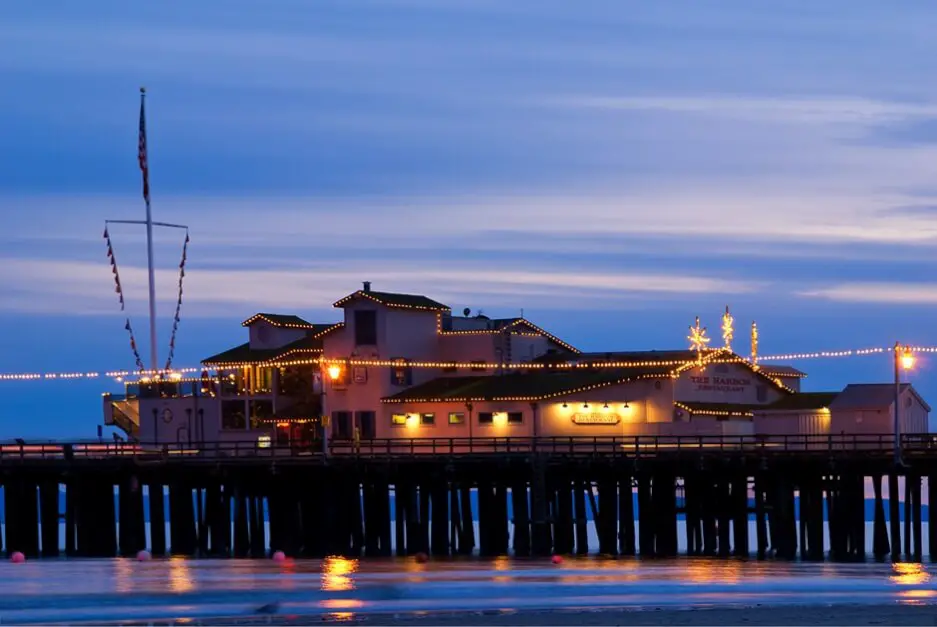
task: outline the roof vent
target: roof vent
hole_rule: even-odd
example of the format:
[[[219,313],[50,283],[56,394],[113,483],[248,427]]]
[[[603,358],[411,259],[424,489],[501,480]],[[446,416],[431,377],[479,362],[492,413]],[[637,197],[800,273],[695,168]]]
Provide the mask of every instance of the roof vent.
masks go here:
[[[364,281],[363,284],[363,291],[368,294],[371,290],[371,282],[369,281]]]

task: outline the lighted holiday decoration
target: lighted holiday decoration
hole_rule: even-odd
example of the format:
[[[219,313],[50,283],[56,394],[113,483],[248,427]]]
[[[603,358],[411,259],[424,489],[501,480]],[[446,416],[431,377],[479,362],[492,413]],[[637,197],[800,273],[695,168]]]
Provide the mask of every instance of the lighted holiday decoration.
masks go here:
[[[758,349],[758,331],[756,322],[754,320],[751,325],[751,355],[750,357],[752,366],[757,369]]]
[[[722,318],[722,328],[721,326],[723,340],[725,349],[731,350],[731,343],[734,338],[734,318],[731,316],[728,305],[727,305]]]
[[[698,364],[702,365],[703,356],[703,352],[711,340],[707,335],[707,331],[706,327],[701,327],[699,318],[697,315],[694,326],[689,326],[690,334],[687,338],[690,343],[690,350],[696,351]]]
[[[181,261],[179,265],[179,273],[177,301],[173,321],[173,325],[169,345],[169,352],[165,367],[166,371],[170,369],[174,355],[176,337],[180,320],[180,316],[183,297],[183,283],[185,275],[185,268],[187,257],[187,248],[190,240],[187,228],[182,251]]]
[[[899,355],[899,362],[902,369],[906,371],[911,370],[914,366],[916,361],[913,353],[909,346],[901,347],[900,345],[896,345],[896,351]]]

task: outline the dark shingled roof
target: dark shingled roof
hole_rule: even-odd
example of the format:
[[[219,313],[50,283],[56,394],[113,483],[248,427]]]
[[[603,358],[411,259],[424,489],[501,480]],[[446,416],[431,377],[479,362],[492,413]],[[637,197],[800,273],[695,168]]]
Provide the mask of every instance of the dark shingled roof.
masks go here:
[[[764,363],[758,363],[758,365],[762,371],[769,375],[780,377],[793,377],[802,378],[807,376],[806,373],[794,367],[788,365]]]
[[[825,408],[829,408],[831,404],[837,397],[841,393],[837,392],[806,392],[790,395],[762,408],[767,411],[774,411],[813,410]]]
[[[675,401],[675,405],[682,406],[691,413],[712,412],[725,412],[734,415],[750,416],[753,410],[763,407],[763,405],[749,404],[741,404],[710,402],[682,401]]]
[[[262,320],[276,327],[286,327],[311,329],[316,326],[322,326],[311,323],[296,315],[290,315],[266,313],[257,313],[246,320],[242,322],[242,326],[249,326]]]
[[[213,365],[270,362],[282,358],[290,359],[291,358],[298,359],[305,355],[322,352],[322,340],[314,332],[310,332],[307,336],[278,348],[266,349],[251,349],[250,344],[246,343],[212,356],[203,360],[202,364]],[[335,325],[315,325],[326,327]]]
[[[440,377],[383,399],[384,402],[392,403],[425,401],[472,400],[542,399],[559,396],[588,388],[599,388],[626,382],[638,378],[668,377],[671,368],[656,366],[646,368],[639,368],[571,371],[561,372],[529,372],[516,374],[484,376]]]
[[[366,298],[388,307],[411,308],[439,311],[450,311],[448,306],[421,295],[358,290],[333,304],[334,307],[343,307],[345,303],[356,298]]]

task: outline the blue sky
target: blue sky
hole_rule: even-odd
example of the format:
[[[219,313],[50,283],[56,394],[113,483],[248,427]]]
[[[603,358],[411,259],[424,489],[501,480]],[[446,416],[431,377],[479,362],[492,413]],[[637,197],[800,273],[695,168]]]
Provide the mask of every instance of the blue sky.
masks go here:
[[[167,1],[147,6],[111,0],[4,5],[0,22],[0,214],[0,372],[92,370],[134,366],[101,240],[104,218],[138,219],[144,216],[136,158],[138,86],[147,86],[152,198],[156,218],[191,226],[189,270],[176,363],[184,366],[244,340],[239,322],[258,310],[296,313],[317,322],[338,319],[330,304],[369,279],[376,289],[422,292],[454,307],[526,317],[585,350],[680,347],[696,314],[714,331],[726,303],[742,327],[757,319],[765,353],[891,345],[895,340],[937,346],[934,238],[937,234],[937,40],[937,14],[929,0],[890,4],[866,0],[680,1],[375,0]],[[0,411],[0,437],[89,436],[100,419],[100,392],[115,387],[101,382],[3,383],[8,401]],[[111,229],[140,346],[147,348],[144,233],[133,226]],[[886,381],[891,374],[887,357],[801,362],[810,389],[838,388],[850,381]],[[161,355],[168,339],[181,237],[173,231],[157,238]],[[931,401],[937,400],[934,370],[925,360],[913,380]]]

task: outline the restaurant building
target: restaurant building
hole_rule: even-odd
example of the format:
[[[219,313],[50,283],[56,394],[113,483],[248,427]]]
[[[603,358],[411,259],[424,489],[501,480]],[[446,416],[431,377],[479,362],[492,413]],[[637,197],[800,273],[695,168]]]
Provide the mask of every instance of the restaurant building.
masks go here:
[[[105,423],[118,426],[132,438],[149,443],[257,442],[313,446],[325,436],[340,440],[557,436],[738,435],[891,431],[887,417],[893,410],[884,393],[869,393],[874,386],[849,386],[840,393],[822,395],[800,392],[805,373],[788,365],[755,363],[725,348],[682,350],[585,353],[523,317],[491,318],[465,310],[455,317],[448,306],[424,296],[376,291],[369,284],[333,303],[342,313],[338,321],[313,323],[294,315],[259,313],[245,320],[247,342],[205,359],[201,378],[132,382],[123,396],[105,395]],[[901,403],[907,403],[907,431],[926,431],[928,406],[910,385],[904,386]]]

